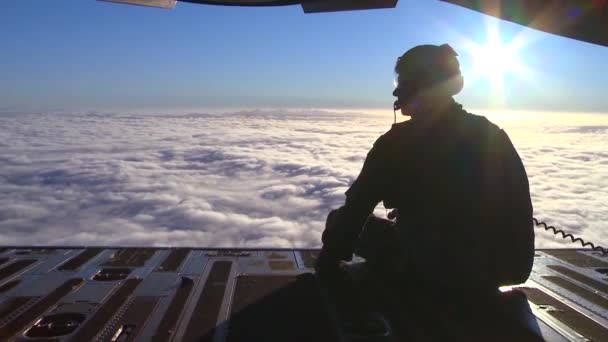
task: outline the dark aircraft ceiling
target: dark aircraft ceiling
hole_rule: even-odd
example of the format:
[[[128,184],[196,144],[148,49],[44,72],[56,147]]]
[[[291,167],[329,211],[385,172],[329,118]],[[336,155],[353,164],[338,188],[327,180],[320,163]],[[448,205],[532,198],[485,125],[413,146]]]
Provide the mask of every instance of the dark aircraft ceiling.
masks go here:
[[[487,1],[465,0],[440,0],[467,8],[505,20],[543,31],[599,45],[608,46],[608,0],[495,0]]]
[[[442,1],[466,8],[505,20],[530,27],[542,31],[599,45],[608,46],[608,0],[460,0],[440,0]],[[394,8],[399,0],[179,0],[185,2],[212,5],[235,6],[268,6],[301,5],[305,13],[309,13],[387,8]],[[169,8],[175,5],[176,0],[101,0],[107,1],[128,3]]]
[[[222,5],[233,6],[270,6],[293,5],[300,4],[306,13],[329,12],[335,11],[358,10],[381,8],[391,8],[396,6],[398,0],[180,0],[180,1],[193,3]]]

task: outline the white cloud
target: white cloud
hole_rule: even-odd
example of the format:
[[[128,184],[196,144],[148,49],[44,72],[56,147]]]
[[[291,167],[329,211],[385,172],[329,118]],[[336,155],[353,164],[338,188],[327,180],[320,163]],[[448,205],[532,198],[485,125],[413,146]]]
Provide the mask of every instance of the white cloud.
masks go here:
[[[184,115],[86,114],[29,114],[0,116],[0,244],[95,244],[150,245],[311,247],[320,245],[320,236],[328,210],[342,204],[345,191],[356,176],[373,141],[391,125],[393,115],[380,116],[315,112],[252,111],[227,115],[193,114]],[[562,116],[533,113],[491,116],[508,131],[527,167],[537,217],[593,241],[608,242],[608,154],[605,150],[608,116]],[[562,243],[539,231],[536,246],[555,246]]]

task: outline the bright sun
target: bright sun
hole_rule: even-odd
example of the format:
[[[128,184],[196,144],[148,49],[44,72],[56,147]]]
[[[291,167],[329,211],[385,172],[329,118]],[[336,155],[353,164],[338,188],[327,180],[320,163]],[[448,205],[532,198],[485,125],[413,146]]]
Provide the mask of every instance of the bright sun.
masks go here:
[[[522,66],[516,50],[511,46],[503,44],[499,42],[489,42],[484,45],[476,47],[471,51],[473,58],[472,72],[477,76],[490,78],[493,82],[502,82],[505,76],[510,73],[516,74],[522,70]]]
[[[478,84],[488,86],[493,100],[499,103],[503,102],[505,98],[505,84],[508,77],[514,77],[520,79],[529,80],[531,77],[531,71],[522,61],[522,49],[532,42],[526,35],[520,34],[507,41],[503,39],[499,31],[497,24],[488,24],[486,27],[486,40],[482,43],[478,43],[468,38],[462,37],[461,45],[471,58],[470,62],[463,71],[465,77],[465,81],[469,84],[475,84],[479,81],[488,81]]]

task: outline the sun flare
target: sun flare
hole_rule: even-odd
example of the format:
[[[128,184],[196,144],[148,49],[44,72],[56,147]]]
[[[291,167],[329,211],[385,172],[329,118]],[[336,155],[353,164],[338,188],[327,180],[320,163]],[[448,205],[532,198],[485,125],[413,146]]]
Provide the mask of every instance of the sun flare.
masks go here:
[[[527,81],[531,81],[534,72],[525,64],[524,48],[534,41],[523,32],[517,35],[508,38],[501,34],[497,23],[488,22],[485,28],[485,39],[480,42],[467,37],[461,36],[460,45],[470,58],[463,70],[465,81],[469,84],[477,85],[477,89],[483,91],[489,91],[492,101],[496,104],[503,104],[505,100],[505,93],[509,80],[517,79]]]
[[[473,58],[472,72],[479,77],[486,77],[490,79],[494,82],[502,82],[504,78],[507,74],[516,74],[522,70],[521,62],[516,50],[512,46],[503,44],[499,42],[489,42],[484,45],[477,46],[471,51]]]

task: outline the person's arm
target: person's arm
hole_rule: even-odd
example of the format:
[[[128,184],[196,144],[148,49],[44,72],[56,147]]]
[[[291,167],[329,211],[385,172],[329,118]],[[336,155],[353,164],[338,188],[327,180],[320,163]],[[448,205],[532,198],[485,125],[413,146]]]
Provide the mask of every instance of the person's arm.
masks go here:
[[[504,211],[505,235],[503,244],[508,250],[502,251],[502,255],[508,259],[501,262],[507,265],[505,272],[507,276],[506,283],[511,284],[516,284],[525,282],[531,272],[534,256],[533,206],[532,205],[528,179],[523,163],[507,134],[501,130],[503,160],[505,180],[504,189],[506,207]]]
[[[528,278],[533,264],[534,246],[534,235],[532,217],[533,211],[527,175],[522,161],[507,134],[503,130],[498,129],[489,131],[485,152],[482,193],[480,215],[484,218],[480,223],[484,227],[485,243],[492,247],[485,252],[489,255],[485,260],[489,279],[497,285],[512,285],[522,283]]]
[[[336,264],[341,260],[351,260],[356,241],[364,223],[375,207],[381,200],[386,176],[383,172],[386,168],[386,158],[381,137],[376,142],[368,154],[360,173],[346,193],[346,200],[343,206],[330,212],[327,218],[325,230],[322,236],[323,247],[320,259],[323,263]]]

